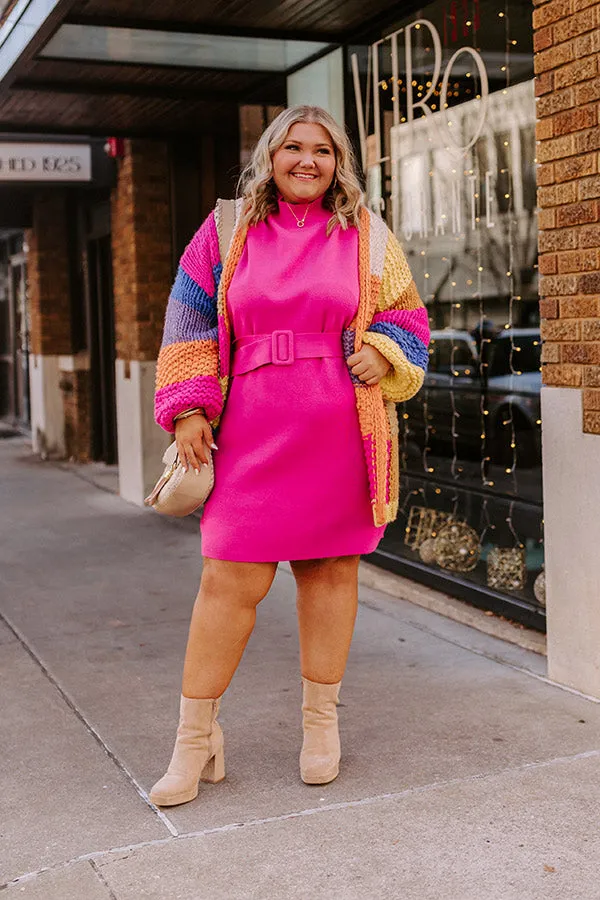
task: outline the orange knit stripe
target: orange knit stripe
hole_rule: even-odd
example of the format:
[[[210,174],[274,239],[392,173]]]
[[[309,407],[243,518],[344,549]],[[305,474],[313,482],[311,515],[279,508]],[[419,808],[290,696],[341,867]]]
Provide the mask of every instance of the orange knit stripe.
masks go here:
[[[374,274],[370,274],[370,295],[372,299],[372,312],[371,319],[375,312],[375,307],[380,294],[381,288],[381,278]]]
[[[356,328],[355,343],[355,350],[359,349],[362,338],[362,334],[370,322],[368,311],[371,305],[371,297],[370,290],[371,286],[370,263],[370,218],[367,209],[363,207],[360,215],[359,238],[359,307],[352,327]]]
[[[248,227],[244,226],[236,229],[224,264],[219,285],[217,299],[217,312],[224,324],[229,340],[231,342],[231,326],[226,302],[227,292],[244,249]],[[224,408],[226,403],[230,381],[230,377],[226,375],[218,378],[222,390]],[[211,424],[218,425],[220,416]],[[224,352],[224,348],[219,345],[219,353]]]
[[[238,227],[233,237],[231,245],[224,264],[218,291],[217,304],[217,308],[218,314],[222,316],[229,335],[230,333],[230,325],[226,301],[227,292],[244,248],[247,232],[247,227]]]
[[[361,433],[363,437],[371,436],[371,457],[367,462],[375,483],[375,496],[371,497],[375,525],[381,525],[386,523],[386,486],[389,463],[388,452],[388,442],[391,438],[389,421],[385,409],[379,385],[365,387],[356,387],[355,390]]]
[[[197,341],[180,342],[169,345],[161,349],[157,363],[156,380],[156,386],[157,390],[172,384],[185,381],[200,376],[216,376],[218,368],[218,347],[216,342],[212,340],[195,340]]]
[[[389,468],[388,443],[390,439],[389,423],[385,409],[380,387],[376,384],[375,391],[372,395],[375,442],[377,450],[377,503],[374,510],[376,524],[386,524],[386,488]]]

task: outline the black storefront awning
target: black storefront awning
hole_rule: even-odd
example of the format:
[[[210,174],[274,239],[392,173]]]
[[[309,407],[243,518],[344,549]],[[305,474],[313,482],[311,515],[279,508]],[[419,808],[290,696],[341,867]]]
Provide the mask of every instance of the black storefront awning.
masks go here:
[[[357,39],[359,35],[373,31],[395,6],[387,0],[373,0],[366,6],[362,0],[269,0],[259,5],[242,0],[223,4],[214,0],[166,0],[160,5],[131,0],[47,0],[11,0],[0,17],[0,130],[8,131],[160,136],[179,133],[208,132],[219,135],[236,133],[239,103],[286,104],[286,74],[340,45]]]

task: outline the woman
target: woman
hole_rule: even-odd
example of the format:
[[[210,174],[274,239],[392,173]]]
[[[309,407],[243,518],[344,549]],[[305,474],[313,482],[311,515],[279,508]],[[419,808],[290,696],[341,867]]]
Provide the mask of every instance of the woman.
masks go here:
[[[304,106],[284,110],[265,130],[242,177],[238,222],[225,262],[219,256],[220,205],[205,221],[184,252],[170,298],[157,373],[156,420],[175,436],[181,461],[197,470],[207,462],[207,447],[214,449],[215,487],[204,508],[202,523],[203,572],[192,617],[184,666],[179,725],[174,753],[166,775],[152,788],[151,800],[158,805],[175,805],[196,798],[199,779],[214,782],[224,778],[223,735],[216,719],[221,697],[232,679],[254,625],[257,605],[269,591],[279,560],[289,560],[296,580],[302,678],[304,739],[300,759],[301,778],[308,784],[326,784],[338,775],[340,755],[336,705],[356,617],[359,555],[374,551],[387,523],[396,517],[398,500],[397,403],[410,398],[422,384],[427,361],[428,321],[400,246],[382,220],[365,209],[346,135],[325,110]],[[218,450],[212,432],[219,425]]]

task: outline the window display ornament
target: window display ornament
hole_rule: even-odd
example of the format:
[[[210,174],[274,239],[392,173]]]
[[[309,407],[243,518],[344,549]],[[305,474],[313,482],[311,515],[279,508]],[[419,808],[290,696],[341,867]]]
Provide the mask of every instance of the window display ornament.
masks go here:
[[[500,590],[521,591],[525,588],[526,580],[526,562],[525,551],[522,545],[520,547],[508,548],[495,547],[490,551],[487,561],[487,583],[489,587]]]
[[[405,544],[414,550],[419,550],[423,543],[430,538],[436,538],[444,527],[455,522],[454,515],[430,507],[413,505],[410,509],[407,526],[405,530]]]
[[[527,578],[526,559],[526,550],[514,527],[513,514],[516,500],[512,500],[506,520],[515,542],[512,548],[493,547],[489,554],[487,562],[487,586],[497,589],[514,590],[522,591],[525,587]]]
[[[435,555],[435,560],[441,568],[459,572],[470,572],[476,567],[481,555],[481,547],[478,534],[475,530],[465,523],[454,522],[443,527],[435,539],[433,550]]]
[[[435,538],[427,538],[419,548],[419,555],[421,559],[425,564],[430,565],[434,564],[436,560],[435,555]]]
[[[534,596],[541,607],[546,607],[546,584],[545,571],[543,569],[535,579],[533,587]]]

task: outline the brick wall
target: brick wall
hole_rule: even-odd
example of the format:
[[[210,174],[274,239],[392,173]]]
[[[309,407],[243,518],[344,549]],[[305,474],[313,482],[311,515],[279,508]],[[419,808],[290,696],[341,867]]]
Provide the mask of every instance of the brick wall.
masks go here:
[[[69,266],[67,242],[66,198],[63,191],[52,190],[36,192],[33,214],[33,227],[26,232],[27,255],[28,298],[30,313],[30,328],[31,352],[35,354],[58,355],[71,353],[71,308]]]
[[[65,191],[58,188],[36,190],[33,208],[33,227],[26,232],[27,253],[28,297],[30,313],[30,345],[32,354],[46,356],[72,356],[73,350],[71,309],[72,301],[72,287],[70,275],[70,257],[67,196]],[[61,372],[58,386],[62,393],[64,424],[64,444],[66,456],[82,462],[89,461],[91,448],[90,399],[90,373],[86,370]]]
[[[67,457],[82,462],[89,462],[91,455],[91,417],[90,372],[85,370],[70,372],[62,372],[61,377],[61,388],[63,392],[63,399],[65,419],[65,445]]]
[[[158,142],[137,140],[126,142],[125,158],[119,162],[117,185],[112,193],[112,239],[116,350],[117,357],[126,360],[153,360],[157,358],[162,332],[165,310],[172,279],[170,198],[168,154],[166,145]]]
[[[543,350],[543,380],[546,385],[583,389],[584,431],[600,435],[600,153],[599,113],[600,109],[600,0],[533,0],[535,8],[533,14],[537,107],[539,235],[539,260]]]

